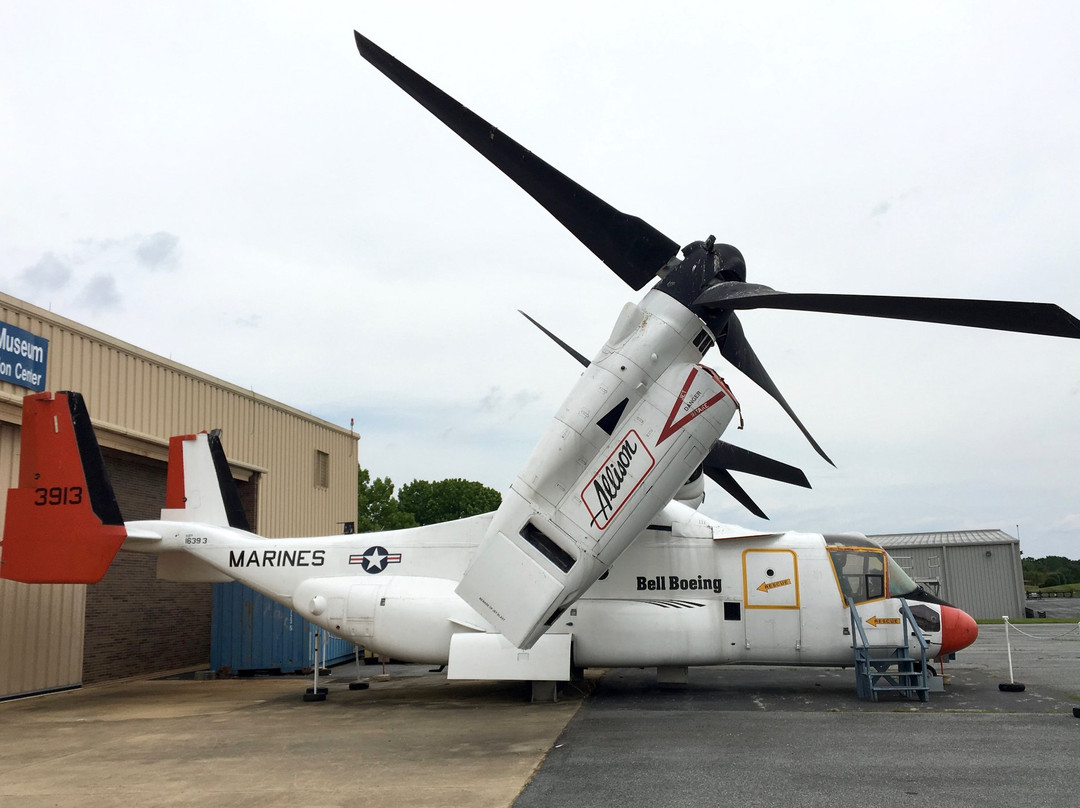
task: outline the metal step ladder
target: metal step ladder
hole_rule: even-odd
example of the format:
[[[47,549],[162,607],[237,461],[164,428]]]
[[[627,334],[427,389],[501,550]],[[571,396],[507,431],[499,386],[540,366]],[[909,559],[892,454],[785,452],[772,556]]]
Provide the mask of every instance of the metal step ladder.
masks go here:
[[[905,698],[916,698],[924,703],[929,700],[928,666],[926,654],[928,645],[922,632],[916,623],[906,599],[898,597],[901,607],[903,638],[914,636],[918,639],[919,652],[913,656],[908,644],[897,646],[870,646],[854,601],[849,601],[855,668],[857,695],[862,700],[877,701],[880,693],[894,693]]]

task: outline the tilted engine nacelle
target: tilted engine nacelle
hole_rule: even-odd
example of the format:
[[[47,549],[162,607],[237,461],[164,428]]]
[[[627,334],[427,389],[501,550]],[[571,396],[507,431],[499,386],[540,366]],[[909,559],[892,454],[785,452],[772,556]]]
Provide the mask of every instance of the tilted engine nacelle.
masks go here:
[[[602,575],[696,471],[738,407],[722,378],[698,363],[713,341],[696,316],[665,294],[653,291],[638,305],[626,305],[607,344],[582,375],[495,514],[487,534],[456,592],[518,647],[529,648],[567,607]]]

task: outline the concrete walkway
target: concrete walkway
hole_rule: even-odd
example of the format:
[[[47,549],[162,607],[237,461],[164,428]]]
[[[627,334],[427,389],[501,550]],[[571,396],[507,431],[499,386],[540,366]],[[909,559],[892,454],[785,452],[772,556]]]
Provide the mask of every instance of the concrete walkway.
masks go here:
[[[302,694],[309,681],[296,678],[142,681],[102,686],[0,704],[0,806],[158,806],[227,805],[231,808],[312,805],[329,808],[369,803],[405,808],[416,806],[509,806],[582,702],[581,692],[571,692],[558,703],[529,703],[529,688],[522,684],[451,682],[421,666],[391,666],[391,679],[355,693],[331,681],[328,701],[304,704]]]

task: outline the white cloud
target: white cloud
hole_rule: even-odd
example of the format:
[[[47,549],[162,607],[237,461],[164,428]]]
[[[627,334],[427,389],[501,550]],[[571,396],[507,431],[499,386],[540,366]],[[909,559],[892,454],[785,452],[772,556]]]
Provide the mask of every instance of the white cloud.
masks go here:
[[[115,309],[121,305],[122,297],[117,288],[117,281],[112,275],[104,274],[96,274],[86,283],[77,299],[80,306],[95,312],[104,310]]]
[[[179,265],[179,237],[165,232],[158,232],[148,236],[136,234],[120,239],[104,238],[83,238],[76,241],[60,254],[50,251],[43,254],[36,262],[17,273],[12,280],[12,289],[31,302],[62,310],[67,309],[76,317],[80,311],[92,313],[115,310],[122,306],[125,290],[142,283],[141,276],[160,271],[175,271]]]
[[[178,245],[180,239],[175,235],[164,232],[158,232],[146,237],[138,237],[135,246],[135,255],[141,265],[151,270],[175,270],[179,263]]]
[[[24,269],[18,276],[18,280],[29,288],[47,291],[62,289],[70,282],[73,272],[72,267],[53,253],[49,252],[45,254],[34,264]]]
[[[600,346],[624,301],[637,298],[529,199],[358,56],[351,38],[354,26],[622,211],[641,216],[681,244],[714,233],[746,255],[750,280],[789,290],[1047,300],[1079,314],[1080,96],[1079,6],[1072,2],[952,4],[920,4],[548,3],[466,15],[458,4],[346,3],[247,5],[194,2],[181,14],[157,4],[44,2],[6,12],[0,40],[5,149],[20,158],[0,166],[0,276],[7,291],[139,345],[343,424],[356,416],[363,464],[397,481],[463,475],[505,489],[581,370],[515,312],[523,308],[588,356]],[[732,440],[805,469],[816,489],[787,492],[746,484],[777,525],[895,532],[992,520],[998,528],[1020,523],[1028,555],[1063,540],[1062,515],[1075,512],[1080,351],[1073,341],[763,310],[741,318],[756,351],[801,418],[841,468],[835,472],[815,456],[777,406],[712,354],[743,404],[747,427]],[[749,522],[712,487],[706,507]]]

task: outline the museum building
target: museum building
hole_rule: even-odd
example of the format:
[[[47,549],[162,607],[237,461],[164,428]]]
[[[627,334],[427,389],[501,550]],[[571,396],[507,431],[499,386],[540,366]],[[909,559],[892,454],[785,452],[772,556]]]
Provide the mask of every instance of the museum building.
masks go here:
[[[157,519],[164,505],[169,437],[221,428],[221,439],[252,530],[267,537],[337,534],[356,518],[357,434],[255,393],[141,349],[0,292],[0,490],[17,485],[22,398],[31,392],[73,390],[84,396],[124,520]],[[211,584],[166,582],[155,578],[156,556],[120,552],[102,582],[94,585],[29,585],[0,579],[0,699],[117,679],[208,667],[211,647]],[[0,520],[6,511],[6,494],[0,497]]]

